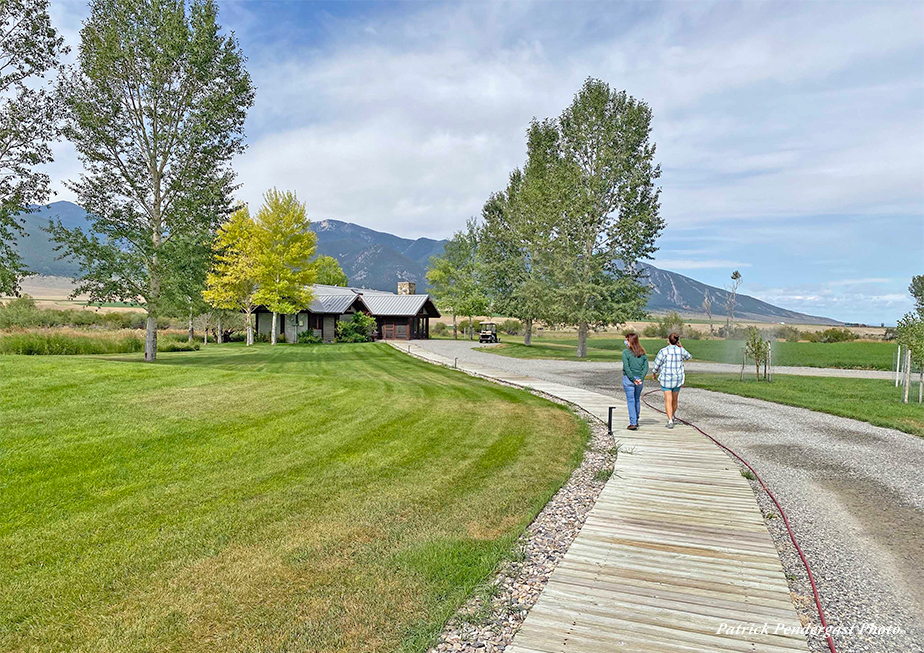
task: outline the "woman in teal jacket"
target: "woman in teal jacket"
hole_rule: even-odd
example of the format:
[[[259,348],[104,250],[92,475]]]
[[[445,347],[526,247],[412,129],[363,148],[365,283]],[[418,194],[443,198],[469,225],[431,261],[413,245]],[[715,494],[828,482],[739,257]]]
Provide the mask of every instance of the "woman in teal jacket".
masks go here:
[[[626,337],[624,349],[622,353],[623,381],[623,388],[626,395],[630,423],[627,429],[632,430],[637,430],[640,411],[641,398],[644,385],[644,381],[649,369],[649,363],[644,349],[641,345],[637,334],[629,333]]]

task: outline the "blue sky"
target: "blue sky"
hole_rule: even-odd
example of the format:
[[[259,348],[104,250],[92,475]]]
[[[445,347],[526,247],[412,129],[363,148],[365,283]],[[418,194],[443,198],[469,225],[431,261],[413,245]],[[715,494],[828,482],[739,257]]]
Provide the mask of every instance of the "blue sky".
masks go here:
[[[895,2],[679,2],[355,3],[220,1],[222,25],[238,35],[257,88],[256,103],[247,121],[248,151],[235,163],[242,185],[240,198],[257,205],[268,186],[292,189],[306,202],[312,219],[336,218],[408,237],[448,237],[479,211],[488,194],[505,186],[507,173],[525,160],[524,132],[531,117],[558,116],[587,75],[600,78],[651,104],[662,175],[662,214],[668,222],[654,264],[721,287],[734,268],[744,276],[743,291],[786,308],[853,321],[892,323],[912,306],[906,290],[911,275],[924,273],[924,4]],[[52,0],[53,19],[74,47],[86,2]],[[74,199],[60,183],[81,169],[70,147],[60,143],[52,170],[59,199]]]

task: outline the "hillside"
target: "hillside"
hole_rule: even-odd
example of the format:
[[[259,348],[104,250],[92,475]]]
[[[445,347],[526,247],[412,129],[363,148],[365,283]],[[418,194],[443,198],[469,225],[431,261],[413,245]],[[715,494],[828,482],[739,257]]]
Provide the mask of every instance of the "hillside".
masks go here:
[[[46,232],[42,228],[48,226],[50,220],[60,220],[66,228],[87,227],[86,212],[78,205],[63,201],[53,203],[48,206],[36,207],[35,211],[22,216],[27,236],[18,236],[18,249],[25,262],[28,269],[42,275],[50,276],[73,277],[80,271],[78,265],[71,260],[56,260],[59,254],[55,252]]]
[[[427,288],[425,274],[431,256],[440,254],[446,241],[426,238],[408,239],[338,220],[324,220],[311,224],[318,237],[318,253],[338,259],[352,285],[394,292],[399,281],[415,281],[419,292],[425,292]],[[41,227],[47,225],[50,218],[59,219],[68,227],[86,226],[86,213],[78,206],[69,202],[57,202],[25,216],[27,237],[20,239],[19,248],[29,268],[43,275],[74,276],[78,269],[72,261],[55,261],[56,254]],[[648,310],[658,313],[674,310],[688,314],[701,314],[703,300],[707,292],[712,299],[715,315],[724,315],[726,290],[704,284],[684,275],[660,269],[650,264],[644,264],[652,290],[648,305]],[[840,324],[837,320],[800,313],[776,306],[744,294],[738,294],[736,316],[746,320],[817,324]]]
[[[713,301],[713,315],[724,316],[726,311],[725,307],[728,294],[725,290],[704,284],[686,276],[673,272],[666,271],[649,264],[642,264],[647,273],[652,290],[647,306],[649,311],[660,313],[673,310],[683,313],[703,314],[702,304],[707,293]],[[743,320],[748,320],[811,324],[825,324],[838,325],[842,322],[829,318],[805,314],[779,307],[747,295],[739,293],[736,299],[735,316]]]

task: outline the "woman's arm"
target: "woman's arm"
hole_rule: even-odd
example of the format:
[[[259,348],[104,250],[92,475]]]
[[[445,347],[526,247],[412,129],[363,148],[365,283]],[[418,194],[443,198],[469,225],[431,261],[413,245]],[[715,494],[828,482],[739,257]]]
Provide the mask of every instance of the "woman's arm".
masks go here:
[[[654,367],[652,372],[655,376],[659,373],[660,369],[663,364],[664,360],[663,351],[665,350],[662,350],[657,353],[654,363]]]

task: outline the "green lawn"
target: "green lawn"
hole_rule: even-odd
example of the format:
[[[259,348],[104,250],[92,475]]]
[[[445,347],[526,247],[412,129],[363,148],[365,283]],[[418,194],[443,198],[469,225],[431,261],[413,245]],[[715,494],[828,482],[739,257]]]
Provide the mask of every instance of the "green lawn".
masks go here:
[[[775,365],[890,370],[894,364],[896,344],[884,342],[850,342],[842,343],[774,342],[773,347],[773,361]],[[502,336],[502,346],[490,348],[492,353],[519,358],[535,358],[576,360],[577,336],[550,336],[534,337],[531,347],[523,346],[521,337]],[[683,344],[698,360],[740,364],[744,343],[740,341],[710,340],[684,340]],[[586,361],[621,361],[624,337],[620,334],[600,334],[589,337]],[[665,340],[642,338],[642,344],[652,361],[659,349],[667,344]]]
[[[686,375],[686,386],[724,392],[809,409],[864,421],[880,426],[901,430],[915,435],[924,436],[924,404],[917,404],[918,390],[916,382],[912,387],[911,400],[916,403],[901,404],[900,391],[891,381],[863,379],[808,377],[789,375],[773,375],[773,383],[759,382],[745,377],[745,381],[739,381],[739,375],[711,374],[697,374]]]
[[[211,345],[202,351],[158,355],[158,364],[144,364],[136,353],[104,357],[0,356],[0,588],[0,651],[421,651],[471,591],[511,549],[512,542],[578,464],[588,436],[587,427],[568,410],[522,391],[497,385],[414,360],[380,344],[315,346]]]

